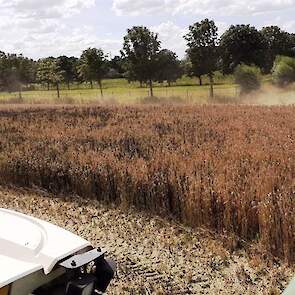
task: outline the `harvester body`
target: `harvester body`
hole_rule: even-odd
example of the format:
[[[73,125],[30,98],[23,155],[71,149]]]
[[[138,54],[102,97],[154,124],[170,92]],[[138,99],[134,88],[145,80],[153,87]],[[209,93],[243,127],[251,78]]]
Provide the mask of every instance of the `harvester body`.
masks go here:
[[[104,252],[100,249],[94,249],[89,242],[59,227],[49,223],[23,214],[8,210],[0,209],[0,295],[56,294],[58,295],[69,294],[87,295],[98,294],[95,292],[104,292],[114,275],[115,271],[115,266],[112,261],[105,259]]]

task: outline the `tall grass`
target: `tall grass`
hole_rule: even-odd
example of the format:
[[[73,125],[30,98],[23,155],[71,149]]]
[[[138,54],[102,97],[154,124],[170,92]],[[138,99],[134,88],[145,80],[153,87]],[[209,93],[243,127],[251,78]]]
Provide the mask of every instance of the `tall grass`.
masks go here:
[[[131,206],[157,214],[171,216],[180,221],[191,226],[205,226],[219,233],[230,232],[247,241],[260,241],[263,247],[273,254],[290,262],[295,262],[295,202],[294,198],[295,186],[295,124],[295,107],[206,106],[158,105],[153,106],[71,107],[16,107],[2,106],[0,110],[0,183],[31,187],[40,187],[52,192],[75,193],[82,197]]]

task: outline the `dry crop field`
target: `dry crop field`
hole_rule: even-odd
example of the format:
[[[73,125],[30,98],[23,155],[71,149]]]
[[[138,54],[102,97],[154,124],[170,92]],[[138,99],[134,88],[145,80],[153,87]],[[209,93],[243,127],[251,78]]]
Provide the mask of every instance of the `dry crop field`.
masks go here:
[[[2,184],[10,184],[22,187],[38,187],[54,193],[77,194],[82,197],[135,208],[163,216],[169,216],[189,226],[207,228],[221,234],[233,235],[232,243],[227,246],[234,249],[243,247],[245,241],[259,243],[264,250],[289,262],[295,262],[295,201],[294,197],[295,183],[295,107],[213,106],[157,106],[114,106],[104,107],[96,106],[58,106],[3,106],[0,110],[0,180]]]
[[[13,209],[42,219],[58,225],[89,240],[96,247],[103,247],[107,252],[107,256],[112,258],[118,263],[118,271],[116,276],[108,290],[107,295],[147,295],[151,294],[160,295],[216,294],[223,295],[280,295],[292,278],[295,268],[279,261],[263,255],[257,255],[257,247],[252,247],[246,251],[240,249],[232,253],[225,248],[223,241],[219,236],[205,229],[190,229],[165,218],[161,218],[135,210],[123,208],[119,208],[114,205],[103,204],[98,201],[80,198],[76,196],[62,196],[34,190],[12,188],[8,189],[0,186],[0,206],[6,208]]]

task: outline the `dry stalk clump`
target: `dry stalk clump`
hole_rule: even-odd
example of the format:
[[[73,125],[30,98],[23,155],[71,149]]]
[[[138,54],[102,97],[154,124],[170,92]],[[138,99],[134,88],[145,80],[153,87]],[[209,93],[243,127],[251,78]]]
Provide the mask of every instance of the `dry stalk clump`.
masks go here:
[[[135,106],[77,106],[5,108],[0,109],[0,183],[28,187],[39,187],[55,193],[75,193],[82,197],[131,206],[165,216],[169,215],[182,222],[191,226],[204,226],[220,233],[228,232],[234,234],[247,241],[259,240],[269,252],[290,262],[295,262],[295,209],[294,190],[295,168],[295,107],[216,106],[139,105]]]

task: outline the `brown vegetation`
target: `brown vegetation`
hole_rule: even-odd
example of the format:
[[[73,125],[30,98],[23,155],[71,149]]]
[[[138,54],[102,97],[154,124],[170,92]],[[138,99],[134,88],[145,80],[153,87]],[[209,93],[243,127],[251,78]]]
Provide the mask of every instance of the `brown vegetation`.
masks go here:
[[[294,154],[295,142],[295,107],[201,106],[76,107],[72,107],[41,107],[15,108],[3,107],[0,111],[0,181],[5,184],[9,183],[21,186],[32,187],[37,186],[53,192],[76,193],[81,196],[131,206],[158,214],[172,216],[178,220],[192,226],[204,226],[221,233],[230,232],[247,241],[259,240],[265,249],[273,254],[291,262],[295,262],[295,203],[294,196],[295,158]]]

